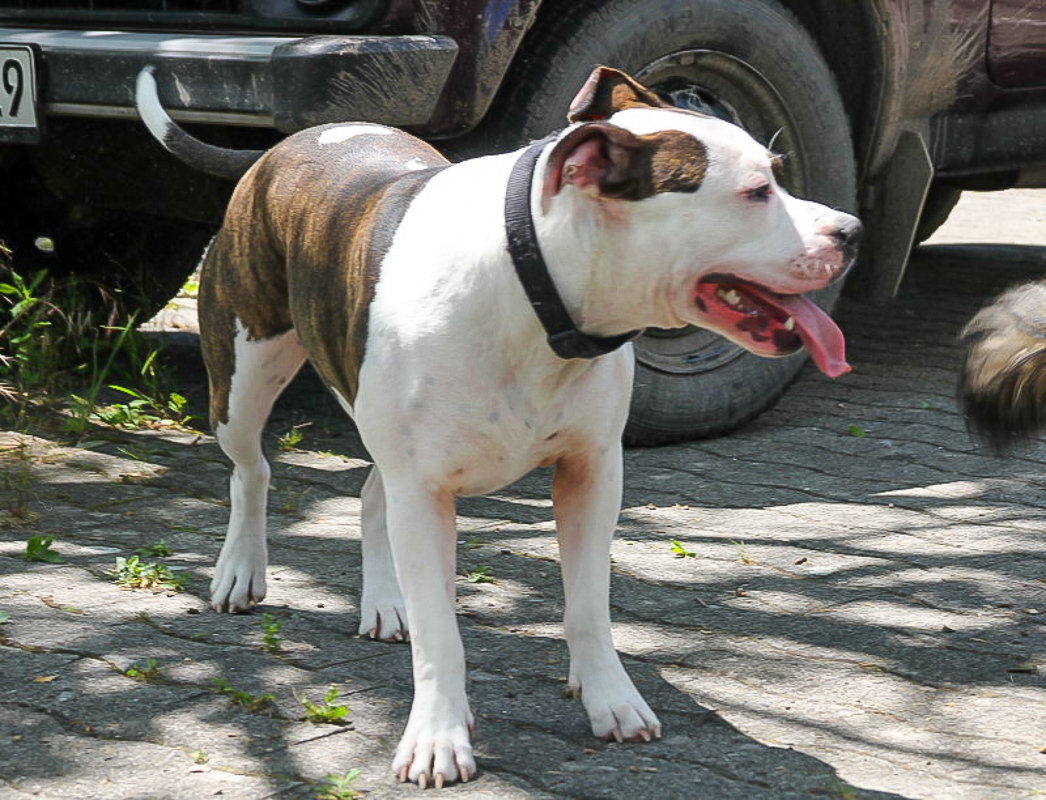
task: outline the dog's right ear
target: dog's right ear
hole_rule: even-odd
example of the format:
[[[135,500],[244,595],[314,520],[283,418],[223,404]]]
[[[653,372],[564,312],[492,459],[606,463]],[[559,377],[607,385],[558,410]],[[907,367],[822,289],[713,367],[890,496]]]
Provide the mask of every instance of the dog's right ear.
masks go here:
[[[567,115],[568,121],[572,123],[607,119],[615,113],[624,109],[637,107],[660,108],[669,106],[659,96],[636,81],[624,72],[605,66],[599,66],[593,71],[572,102]]]
[[[608,122],[594,122],[581,125],[571,130],[554,145],[546,164],[541,205],[546,211],[550,199],[569,185],[592,197],[603,199],[637,201],[661,192],[694,192],[700,187],[708,168],[708,153],[704,145],[693,137],[680,131],[664,131],[640,136]]]
[[[627,194],[628,185],[634,183],[637,176],[635,166],[642,158],[643,142],[631,132],[608,123],[595,122],[579,126],[558,141],[551,151],[546,168],[543,192],[544,204],[568,185],[592,196],[618,196],[624,188]]]

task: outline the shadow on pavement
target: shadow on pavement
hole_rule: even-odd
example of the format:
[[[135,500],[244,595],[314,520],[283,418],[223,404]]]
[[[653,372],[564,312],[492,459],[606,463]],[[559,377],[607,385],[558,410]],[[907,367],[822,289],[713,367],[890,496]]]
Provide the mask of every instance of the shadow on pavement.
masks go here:
[[[490,496],[460,501],[459,600],[482,774],[453,793],[486,797],[1016,797],[1045,788],[1041,710],[1046,694],[1046,572],[1042,496],[1046,452],[1040,446],[1002,462],[971,445],[953,399],[959,327],[995,290],[1046,271],[1044,248],[1008,248],[995,255],[934,247],[919,255],[898,301],[884,308],[844,300],[839,314],[855,372],[833,383],[808,369],[773,410],[729,438],[626,453],[626,500],[612,561],[615,637],[630,672],[666,727],[663,740],[647,745],[609,745],[592,739],[579,703],[561,698],[568,663],[561,633],[562,599],[546,470]],[[227,466],[213,439],[187,433],[92,430],[86,446],[71,447],[50,436],[0,442],[5,492],[28,492],[29,523],[0,529],[0,608],[12,616],[1,628],[0,794],[93,797],[311,797],[323,776],[359,766],[366,797],[402,796],[419,790],[394,784],[387,767],[407,713],[411,694],[409,648],[357,638],[359,586],[359,497],[368,457],[351,425],[313,376],[305,374],[281,398],[266,438],[275,467],[270,501],[270,596],[254,615],[217,615],[206,606],[207,583],[225,529]],[[163,538],[189,579],[184,594],[118,590],[106,573],[115,559]],[[206,409],[205,382],[192,336],[171,342],[178,383],[195,409]],[[317,700],[333,682],[351,711],[346,727],[302,722],[299,697]],[[248,713],[212,690],[216,675],[248,693],[276,695],[269,713]],[[27,536],[53,533],[65,565],[28,564],[19,557]],[[279,653],[264,650],[262,612],[282,623]],[[301,449],[281,453],[274,438],[301,425]],[[154,679],[141,683],[123,674],[151,658],[158,664]],[[467,582],[483,566],[497,583]]]

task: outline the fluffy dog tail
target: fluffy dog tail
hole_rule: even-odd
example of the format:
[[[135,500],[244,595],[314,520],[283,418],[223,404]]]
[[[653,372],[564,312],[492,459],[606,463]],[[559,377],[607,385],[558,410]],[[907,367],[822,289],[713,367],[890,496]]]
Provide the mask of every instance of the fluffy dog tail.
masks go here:
[[[1021,445],[1046,426],[1046,281],[1024,284],[1010,289],[976,314],[960,334],[960,341],[966,348],[960,383],[960,398],[968,429],[999,455]]]
[[[193,137],[176,124],[160,103],[153,66],[145,66],[137,76],[135,103],[140,118],[152,134],[166,150],[189,166],[209,174],[236,181],[264,154],[263,150],[239,150],[223,148],[207,144]]]

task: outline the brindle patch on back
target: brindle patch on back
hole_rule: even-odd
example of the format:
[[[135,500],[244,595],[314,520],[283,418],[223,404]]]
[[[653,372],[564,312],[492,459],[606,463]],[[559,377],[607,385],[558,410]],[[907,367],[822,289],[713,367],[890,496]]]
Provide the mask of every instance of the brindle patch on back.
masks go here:
[[[376,126],[372,134],[361,124],[323,126],[299,132],[268,152],[243,179],[232,197],[222,229],[208,252],[201,281],[200,306],[202,345],[211,383],[211,426],[227,421],[231,375],[235,369],[233,343],[238,319],[252,340],[271,338],[293,327],[322,379],[351,404],[355,401],[359,371],[365,352],[369,309],[382,260],[413,196],[448,162],[431,147],[406,133]],[[350,136],[329,135],[341,128]]]

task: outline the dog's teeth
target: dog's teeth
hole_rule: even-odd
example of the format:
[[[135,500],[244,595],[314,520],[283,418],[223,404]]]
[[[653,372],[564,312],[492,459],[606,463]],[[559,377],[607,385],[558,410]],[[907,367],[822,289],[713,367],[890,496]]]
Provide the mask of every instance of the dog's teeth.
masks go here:
[[[786,330],[793,331],[795,327],[795,321],[794,317],[790,317],[782,324]]]
[[[717,291],[718,296],[728,304],[732,306],[740,305],[741,300],[741,296],[735,289],[725,290],[721,288]]]

